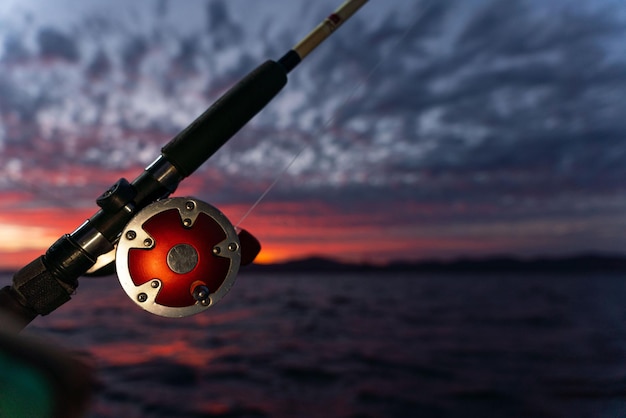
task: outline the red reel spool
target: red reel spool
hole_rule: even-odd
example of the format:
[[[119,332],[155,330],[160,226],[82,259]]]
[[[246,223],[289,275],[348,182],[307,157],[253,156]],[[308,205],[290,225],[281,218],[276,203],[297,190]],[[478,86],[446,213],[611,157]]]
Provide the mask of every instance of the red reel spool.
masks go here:
[[[241,247],[238,235],[229,220],[216,208],[197,199],[189,198],[170,198],[153,203],[139,212],[123,230],[116,251],[116,267],[119,280],[127,295],[138,305],[149,312],[165,317],[183,317],[201,312],[218,301],[228,292],[235,280],[241,261]]]

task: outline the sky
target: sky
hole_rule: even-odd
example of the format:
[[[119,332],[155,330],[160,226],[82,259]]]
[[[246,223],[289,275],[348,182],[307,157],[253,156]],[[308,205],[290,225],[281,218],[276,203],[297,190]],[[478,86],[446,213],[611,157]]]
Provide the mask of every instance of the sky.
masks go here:
[[[273,262],[316,255],[363,263],[503,255],[525,257],[599,253],[625,254],[626,241],[626,4],[621,0],[440,0],[372,0],[289,75],[289,82],[277,98],[178,188],[175,196],[195,196],[221,209],[229,219],[257,236],[263,246],[259,262]],[[0,267],[19,267],[39,255],[62,234],[72,232],[96,211],[95,198],[119,178],[133,179],[158,156],[161,148],[231,86],[266,59],[278,59],[341,2],[337,1],[147,0],[132,2],[117,0],[3,0],[0,9]],[[244,215],[277,179],[275,185],[243,220]]]

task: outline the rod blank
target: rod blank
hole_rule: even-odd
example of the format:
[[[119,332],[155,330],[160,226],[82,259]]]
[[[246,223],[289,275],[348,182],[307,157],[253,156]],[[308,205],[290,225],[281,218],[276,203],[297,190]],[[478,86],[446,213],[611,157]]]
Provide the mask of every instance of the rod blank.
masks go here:
[[[302,59],[318,46],[340,26],[365,4],[369,0],[347,0],[333,13],[331,14],[297,44],[292,48],[298,55]]]

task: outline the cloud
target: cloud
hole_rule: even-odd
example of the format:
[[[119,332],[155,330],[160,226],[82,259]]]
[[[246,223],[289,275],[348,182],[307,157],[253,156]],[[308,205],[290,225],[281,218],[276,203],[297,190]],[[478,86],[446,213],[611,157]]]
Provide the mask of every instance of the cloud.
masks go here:
[[[19,37],[15,36],[8,36],[4,42],[4,46],[3,61],[9,63],[18,63],[25,60],[29,58],[29,53],[27,49],[22,42]]]
[[[100,78],[104,77],[109,74],[112,68],[111,62],[107,54],[104,50],[100,49],[93,58],[87,66],[85,70],[86,74],[89,78]]]
[[[215,48],[219,50],[227,47],[233,43],[241,40],[244,35],[241,27],[232,20],[225,2],[209,2],[206,7],[207,15],[206,32]]]
[[[143,36],[137,35],[139,36],[134,36],[127,40],[121,50],[121,61],[124,69],[129,75],[134,76],[138,71],[138,67],[148,52],[149,46],[147,39]]]
[[[183,75],[187,75],[192,74],[199,70],[198,61],[201,56],[200,43],[197,37],[193,36],[190,36],[180,39],[178,52],[173,61],[174,65],[182,70]]]
[[[56,58],[73,62],[79,61],[79,50],[75,40],[71,36],[60,31],[54,28],[50,28],[46,27],[39,30],[37,38],[38,43],[41,56],[44,58]]]
[[[253,202],[298,155],[266,199],[277,201],[329,199],[336,208],[350,212],[387,210],[395,223],[448,222],[466,223],[501,219],[509,214],[525,222],[544,211],[558,213],[564,223],[626,207],[616,196],[625,191],[626,123],[626,65],[622,45],[626,24],[616,2],[517,1],[371,3],[292,73],[284,91],[184,185],[185,192],[224,204]],[[158,154],[157,150],[240,78],[266,58],[278,58],[303,32],[303,21],[322,19],[331,2],[300,5],[280,1],[254,10],[242,9],[244,3],[215,1],[190,5],[187,11],[162,1],[145,11],[141,5],[119,7],[122,17],[94,10],[75,14],[71,24],[43,20],[35,12],[31,23],[15,24],[0,30],[0,115],[2,147],[0,174],[12,180],[0,182],[1,189],[51,190],[87,205],[88,189],[97,194],[120,173],[132,178]],[[76,184],[43,172],[92,173]],[[396,208],[437,207],[434,212],[411,219],[411,213]],[[23,169],[9,173],[10,161],[18,161]],[[28,174],[34,164],[43,171],[35,176]],[[295,16],[274,13],[287,7]],[[50,196],[40,191],[40,200],[49,202]],[[374,215],[370,222],[385,223]]]
[[[609,16],[570,11],[566,18],[548,21],[533,16],[525,2],[517,2],[511,10],[506,2],[490,3],[467,19],[466,25],[445,53],[425,54],[417,67],[381,71],[368,92],[347,106],[350,110],[341,112],[341,124],[376,118],[396,119],[397,136],[394,143],[405,141],[408,149],[397,147],[407,158],[395,154],[388,160],[398,168],[405,167],[466,176],[468,172],[511,170],[525,170],[549,177],[565,165],[586,161],[586,170],[572,170],[571,176],[586,175],[585,171],[596,167],[604,172],[611,154],[624,149],[624,120],[615,109],[623,108],[623,101],[616,96],[615,91],[626,91],[625,62],[603,63],[605,36],[625,31],[624,26],[610,20]],[[594,148],[596,158],[592,162],[584,144]],[[423,149],[417,157],[405,151]],[[561,31],[574,35],[573,41],[561,35]],[[392,82],[384,78],[390,73],[397,75]]]

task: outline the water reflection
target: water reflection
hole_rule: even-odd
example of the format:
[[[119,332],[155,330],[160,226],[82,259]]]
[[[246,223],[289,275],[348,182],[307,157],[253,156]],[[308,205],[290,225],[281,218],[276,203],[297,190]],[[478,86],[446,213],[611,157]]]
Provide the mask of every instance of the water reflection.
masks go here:
[[[242,276],[229,295],[213,308],[197,316],[182,319],[160,318],[139,310],[122,292],[113,278],[84,281],[76,298],[48,317],[38,319],[28,332],[47,335],[66,346],[78,347],[95,358],[104,386],[94,407],[92,417],[130,417],[271,416],[276,417],[363,416],[596,416],[626,408],[622,395],[626,390],[626,328],[624,324],[626,284],[620,277],[428,276],[308,275],[294,276]]]

